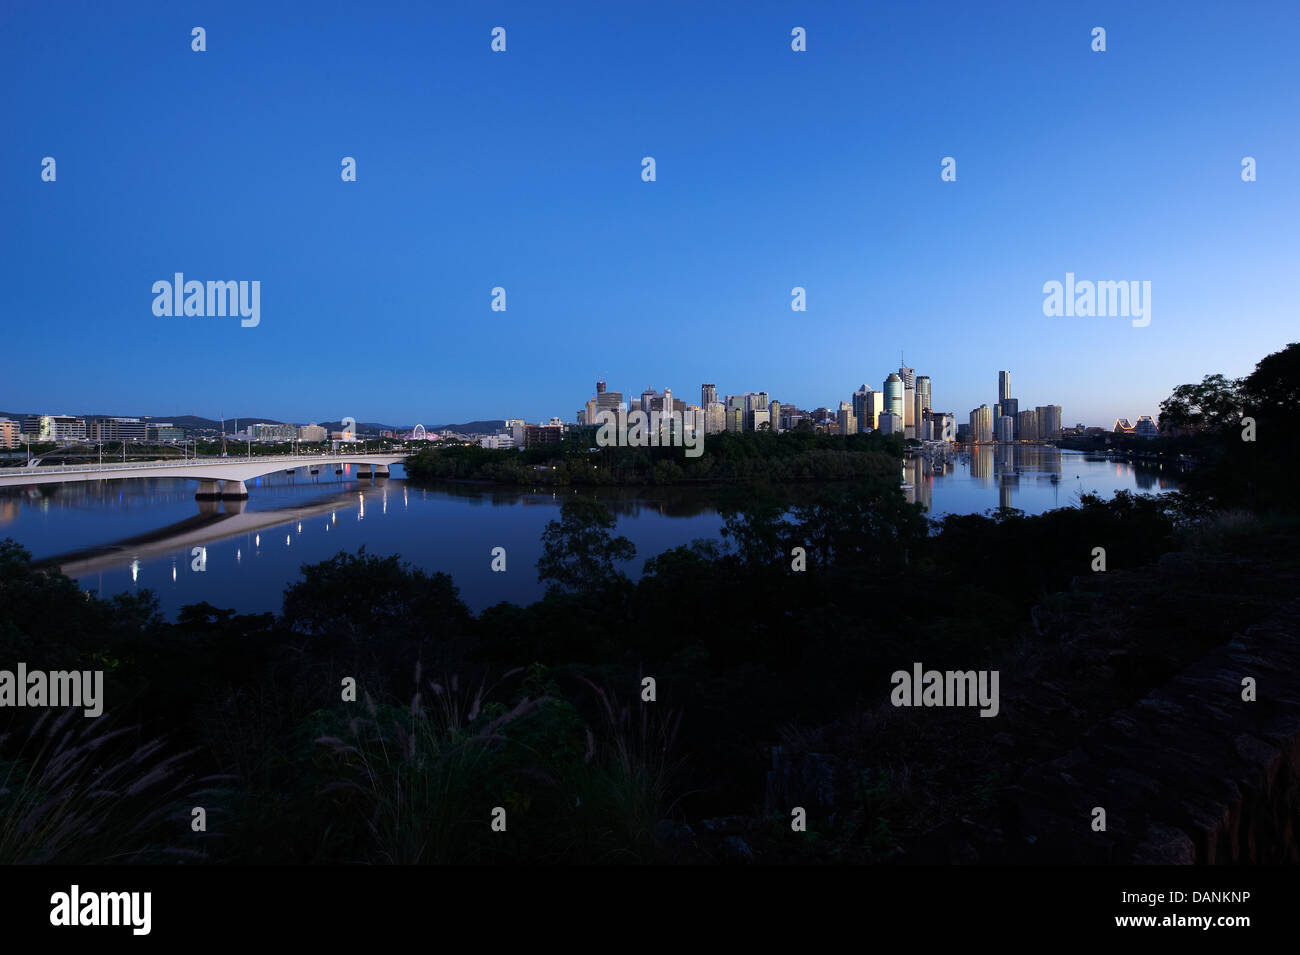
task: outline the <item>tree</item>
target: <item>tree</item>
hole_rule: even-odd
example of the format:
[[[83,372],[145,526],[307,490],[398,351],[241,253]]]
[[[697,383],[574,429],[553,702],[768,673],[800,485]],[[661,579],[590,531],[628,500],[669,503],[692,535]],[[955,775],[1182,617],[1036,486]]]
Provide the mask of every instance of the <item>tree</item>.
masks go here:
[[[1206,375],[1200,384],[1184,384],[1176,387],[1170,397],[1161,402],[1159,421],[1161,429],[1218,429],[1239,423],[1243,401],[1240,380],[1228,380],[1221,374]]]
[[[616,518],[602,502],[588,498],[575,496],[567,499],[561,507],[561,520],[549,522],[542,536],[544,552],[536,564],[540,580],[549,584],[548,591],[578,593],[598,591],[627,581],[627,577],[615,567],[616,562],[634,559],[636,553],[635,546],[624,536],[612,536]]]
[[[1260,361],[1253,372],[1239,383],[1244,412],[1262,418],[1279,419],[1295,413],[1300,407],[1300,343],[1291,343],[1283,350],[1270,354]]]

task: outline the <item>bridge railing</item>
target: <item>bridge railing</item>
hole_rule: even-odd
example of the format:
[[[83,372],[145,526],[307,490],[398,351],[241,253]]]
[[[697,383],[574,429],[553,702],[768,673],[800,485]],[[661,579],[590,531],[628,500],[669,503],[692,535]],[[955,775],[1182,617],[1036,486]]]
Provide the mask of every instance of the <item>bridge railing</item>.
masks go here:
[[[114,463],[87,465],[75,464],[30,466],[22,468],[0,468],[0,477],[37,473],[61,473],[141,470],[218,464],[235,465],[246,465],[252,463],[283,463],[292,462],[304,464],[315,462],[341,461],[361,457],[403,458],[410,456],[411,452],[362,452],[336,454],[302,455],[232,456],[208,456],[138,462]]]

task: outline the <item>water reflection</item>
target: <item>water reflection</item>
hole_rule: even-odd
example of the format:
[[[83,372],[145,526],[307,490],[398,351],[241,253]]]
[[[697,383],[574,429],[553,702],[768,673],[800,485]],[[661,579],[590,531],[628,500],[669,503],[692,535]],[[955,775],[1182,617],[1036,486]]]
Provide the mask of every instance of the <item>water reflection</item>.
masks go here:
[[[414,485],[397,476],[389,480],[354,467],[348,480],[277,477],[253,489],[249,499],[205,502],[196,514],[194,482],[158,479],[68,485],[0,492],[0,517],[4,530],[40,558],[55,559],[85,587],[106,593],[153,589],[167,614],[202,600],[248,612],[279,609],[284,588],[299,578],[301,566],[365,547],[367,554],[396,555],[424,571],[449,573],[466,601],[476,611],[504,599],[523,603],[542,594],[533,568],[541,554],[540,537],[567,497],[581,495],[601,500],[616,514],[617,531],[633,541],[638,555],[623,568],[635,577],[646,559],[695,539],[720,537],[720,506],[745,491],[739,487],[514,487],[461,483]],[[1173,475],[1157,467],[1031,446],[988,446],[946,455],[913,454],[904,461],[899,479],[905,496],[936,518],[951,513],[982,513],[994,507],[1014,507],[1030,514],[1075,503],[1082,492],[1109,496],[1117,490],[1158,491],[1174,487]],[[508,548],[513,574],[491,573],[489,555],[496,545]],[[789,486],[797,499],[811,499],[821,491],[817,484]]]

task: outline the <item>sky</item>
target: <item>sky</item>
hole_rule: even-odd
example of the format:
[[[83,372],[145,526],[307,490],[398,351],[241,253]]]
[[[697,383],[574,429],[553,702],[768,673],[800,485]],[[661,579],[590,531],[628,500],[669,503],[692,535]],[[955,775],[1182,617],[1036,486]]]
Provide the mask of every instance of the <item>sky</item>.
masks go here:
[[[703,381],[725,394],[759,391],[803,408],[836,407],[863,383],[877,389],[901,361],[932,378],[933,407],[958,414],[996,400],[997,372],[1007,368],[1021,408],[1059,403],[1066,425],[1153,414],[1173,387],[1218,371],[1235,378],[1300,335],[1295,290],[1300,202],[1300,7],[1286,2],[1170,2],[536,3],[77,3],[0,0],[0,350],[0,409],[12,412],[183,415],[438,424],[484,418],[573,419],[602,377],[627,396],[650,386],[697,402]],[[1115,316],[1044,316],[1045,282],[1075,280],[1151,282],[1150,324]],[[260,319],[154,315],[155,281],[259,281]],[[1242,158],[1255,158],[1257,181],[1242,182]],[[956,159],[956,181],[941,180],[943,157]],[[342,181],[342,158],[356,159],[356,181]],[[792,311],[792,288],[805,289],[806,311]],[[791,49],[793,28],[805,29],[806,51]],[[655,182],[643,181],[643,157],[655,158]],[[206,51],[193,51],[193,27],[205,29]],[[505,28],[506,51],[491,50],[496,26]],[[1092,50],[1096,26],[1106,29],[1106,51]],[[45,156],[55,159],[55,181],[42,181]],[[495,287],[505,288],[505,311],[492,310]]]

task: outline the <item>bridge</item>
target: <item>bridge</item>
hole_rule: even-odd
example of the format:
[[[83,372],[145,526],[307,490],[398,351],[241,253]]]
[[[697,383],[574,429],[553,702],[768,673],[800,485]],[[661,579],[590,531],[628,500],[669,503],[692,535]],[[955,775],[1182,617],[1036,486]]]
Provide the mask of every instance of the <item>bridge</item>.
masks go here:
[[[249,497],[245,481],[270,474],[295,471],[300,468],[339,468],[344,465],[369,466],[372,477],[387,477],[390,466],[405,461],[409,453],[361,453],[303,455],[274,455],[247,457],[199,457],[182,461],[172,460],[102,464],[42,465],[35,461],[26,468],[0,468],[0,487],[21,487],[30,485],[138,478],[181,478],[199,481],[196,500],[243,499]]]

